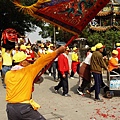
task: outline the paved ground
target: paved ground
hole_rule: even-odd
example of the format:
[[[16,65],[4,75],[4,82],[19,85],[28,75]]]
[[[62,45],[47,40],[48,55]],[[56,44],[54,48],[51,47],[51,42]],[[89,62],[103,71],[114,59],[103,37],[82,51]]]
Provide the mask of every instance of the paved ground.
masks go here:
[[[119,104],[120,106],[120,99],[118,95],[118,97],[114,97],[111,99],[107,99],[102,97],[102,96],[100,97],[104,99],[104,102],[102,103],[95,102],[93,99],[94,95],[94,92],[92,98],[87,97],[83,97],[77,94],[76,90],[78,86],[78,76],[76,76],[74,80],[70,79],[69,80],[69,94],[71,94],[71,97],[65,97],[60,94],[55,94],[52,88],[53,86],[57,85],[57,82],[54,82],[52,77],[47,76],[49,75],[44,75],[45,80],[44,81],[41,85],[35,85],[35,90],[33,94],[33,97],[35,101],[41,105],[41,107],[39,110],[40,113],[48,120],[120,120],[120,109]],[[5,99],[5,90],[0,81],[0,120],[7,120],[5,108],[6,104]]]
[[[44,75],[44,82],[39,85],[35,85],[35,90],[33,93],[33,97],[35,101],[41,105],[41,107],[39,110],[40,113],[48,120],[120,120],[120,106],[119,108],[120,102],[120,97],[118,96],[114,97],[111,99],[107,99],[102,97],[102,94],[101,96],[104,100],[104,102],[100,103],[94,101],[93,99],[94,97],[94,93],[92,93],[93,95],[90,99],[88,96],[83,96],[85,97],[78,95],[78,94],[76,90],[78,87],[78,83],[79,79],[78,75],[75,75],[75,79],[69,79],[69,95],[70,93],[71,97],[65,97],[61,95],[62,93],[60,90],[60,94],[55,94],[53,90],[53,86],[57,85],[58,83],[53,81],[53,78],[48,76],[49,75]],[[0,120],[7,120],[6,113],[5,90],[2,85],[1,80],[0,82]],[[104,77],[105,82],[106,81],[106,77]]]

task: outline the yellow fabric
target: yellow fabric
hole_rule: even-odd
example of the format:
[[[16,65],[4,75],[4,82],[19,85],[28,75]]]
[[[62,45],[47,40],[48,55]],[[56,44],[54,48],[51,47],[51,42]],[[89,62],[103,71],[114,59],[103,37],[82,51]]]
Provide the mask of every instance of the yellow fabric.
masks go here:
[[[43,56],[45,54],[43,53],[38,52],[39,57]]]
[[[40,105],[37,103],[32,99],[25,101],[19,103],[30,103],[34,110],[38,110],[36,109],[40,108]]]
[[[109,60],[108,64],[108,68],[110,72],[111,71],[114,69],[117,69],[119,67],[115,65],[119,64],[118,63],[117,59],[113,57]]]
[[[29,65],[26,67],[19,70],[12,70],[7,72],[5,77],[6,91],[6,101],[12,103],[18,103],[26,100],[30,100],[32,91],[32,87],[33,81],[38,73],[40,72],[38,71],[41,71],[43,67],[52,61],[56,56],[57,55],[56,52],[54,52],[50,54],[46,54],[36,60],[33,64]]]
[[[2,56],[5,52],[5,48],[2,48]]]
[[[10,54],[11,53],[7,53],[5,52],[2,56],[3,61],[3,65],[10,66],[12,65],[12,58]]]
[[[72,61],[74,61],[78,62],[78,54],[74,52],[72,52],[72,58],[71,56]]]

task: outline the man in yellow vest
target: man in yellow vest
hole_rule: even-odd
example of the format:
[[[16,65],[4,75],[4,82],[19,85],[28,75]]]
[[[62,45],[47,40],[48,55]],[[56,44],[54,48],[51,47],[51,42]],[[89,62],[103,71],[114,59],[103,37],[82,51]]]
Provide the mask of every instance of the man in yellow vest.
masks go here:
[[[32,90],[32,86],[35,78],[41,69],[51,61],[59,54],[64,52],[65,51],[65,47],[61,46],[61,47],[57,49],[53,52],[49,54],[46,54],[40,57],[32,64],[31,65],[27,59],[26,59],[27,57],[25,53],[21,51],[21,52],[16,53],[13,57],[14,63],[16,63],[16,65],[8,72],[7,72],[5,77],[6,91],[7,111],[7,115],[9,120],[34,120],[45,120],[45,119],[37,110],[40,106],[31,99]]]
[[[71,73],[70,78],[73,79],[74,79],[74,74],[76,73],[78,64],[80,64],[78,53],[78,48],[76,47],[74,47],[73,50],[71,57],[72,61],[71,68]]]
[[[7,49],[6,49],[4,53],[2,55],[2,79],[3,81],[2,82],[5,89],[6,87],[6,86],[4,82],[4,79],[6,72],[10,70],[12,66],[12,58],[11,51]]]

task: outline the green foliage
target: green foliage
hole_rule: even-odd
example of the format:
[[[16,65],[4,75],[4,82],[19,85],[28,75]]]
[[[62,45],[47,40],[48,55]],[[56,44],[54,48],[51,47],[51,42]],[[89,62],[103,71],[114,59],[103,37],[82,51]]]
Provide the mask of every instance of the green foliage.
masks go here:
[[[65,31],[61,29],[57,29],[59,28],[56,26],[55,27],[55,31],[54,30],[54,26],[52,24],[44,23],[43,27],[42,25],[41,28],[43,30],[38,33],[44,38],[51,37],[52,43],[54,40],[54,31],[55,33],[56,42],[57,41],[62,41],[66,42],[71,38],[72,34]]]
[[[2,32],[4,29],[9,28],[13,28],[17,30],[21,35],[24,35],[26,31],[27,32],[31,32],[33,28],[34,29],[35,28],[33,24],[31,23],[31,19],[33,18],[29,17],[31,16],[25,15],[21,12],[18,11],[14,5],[10,0],[0,0],[0,31]]]
[[[115,49],[115,44],[120,41],[120,31],[116,30],[111,30],[113,29],[109,30],[105,31],[107,32],[97,32],[93,31],[95,32],[91,32],[88,30],[88,26],[82,33],[83,38],[85,35],[85,38],[87,38],[90,48],[91,47],[100,42],[106,46],[107,53],[110,54],[113,49]]]
[[[12,0],[11,1],[9,0],[0,0],[0,36],[2,32],[2,31],[7,28],[13,28],[17,30],[20,35],[25,35],[26,32],[30,32],[35,31],[37,25],[38,26],[40,27],[40,28],[44,26],[44,22],[36,20],[36,19],[28,15],[23,13],[23,12],[18,10],[14,4],[13,5]],[[21,0],[19,1],[23,4],[21,5],[30,5],[36,2],[38,0]]]

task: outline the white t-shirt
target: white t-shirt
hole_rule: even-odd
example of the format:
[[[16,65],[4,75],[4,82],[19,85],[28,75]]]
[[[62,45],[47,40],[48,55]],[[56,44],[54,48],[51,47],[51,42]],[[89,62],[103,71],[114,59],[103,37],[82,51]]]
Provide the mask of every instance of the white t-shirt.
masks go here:
[[[90,62],[92,54],[91,51],[88,56],[85,58],[84,63],[90,65]]]

